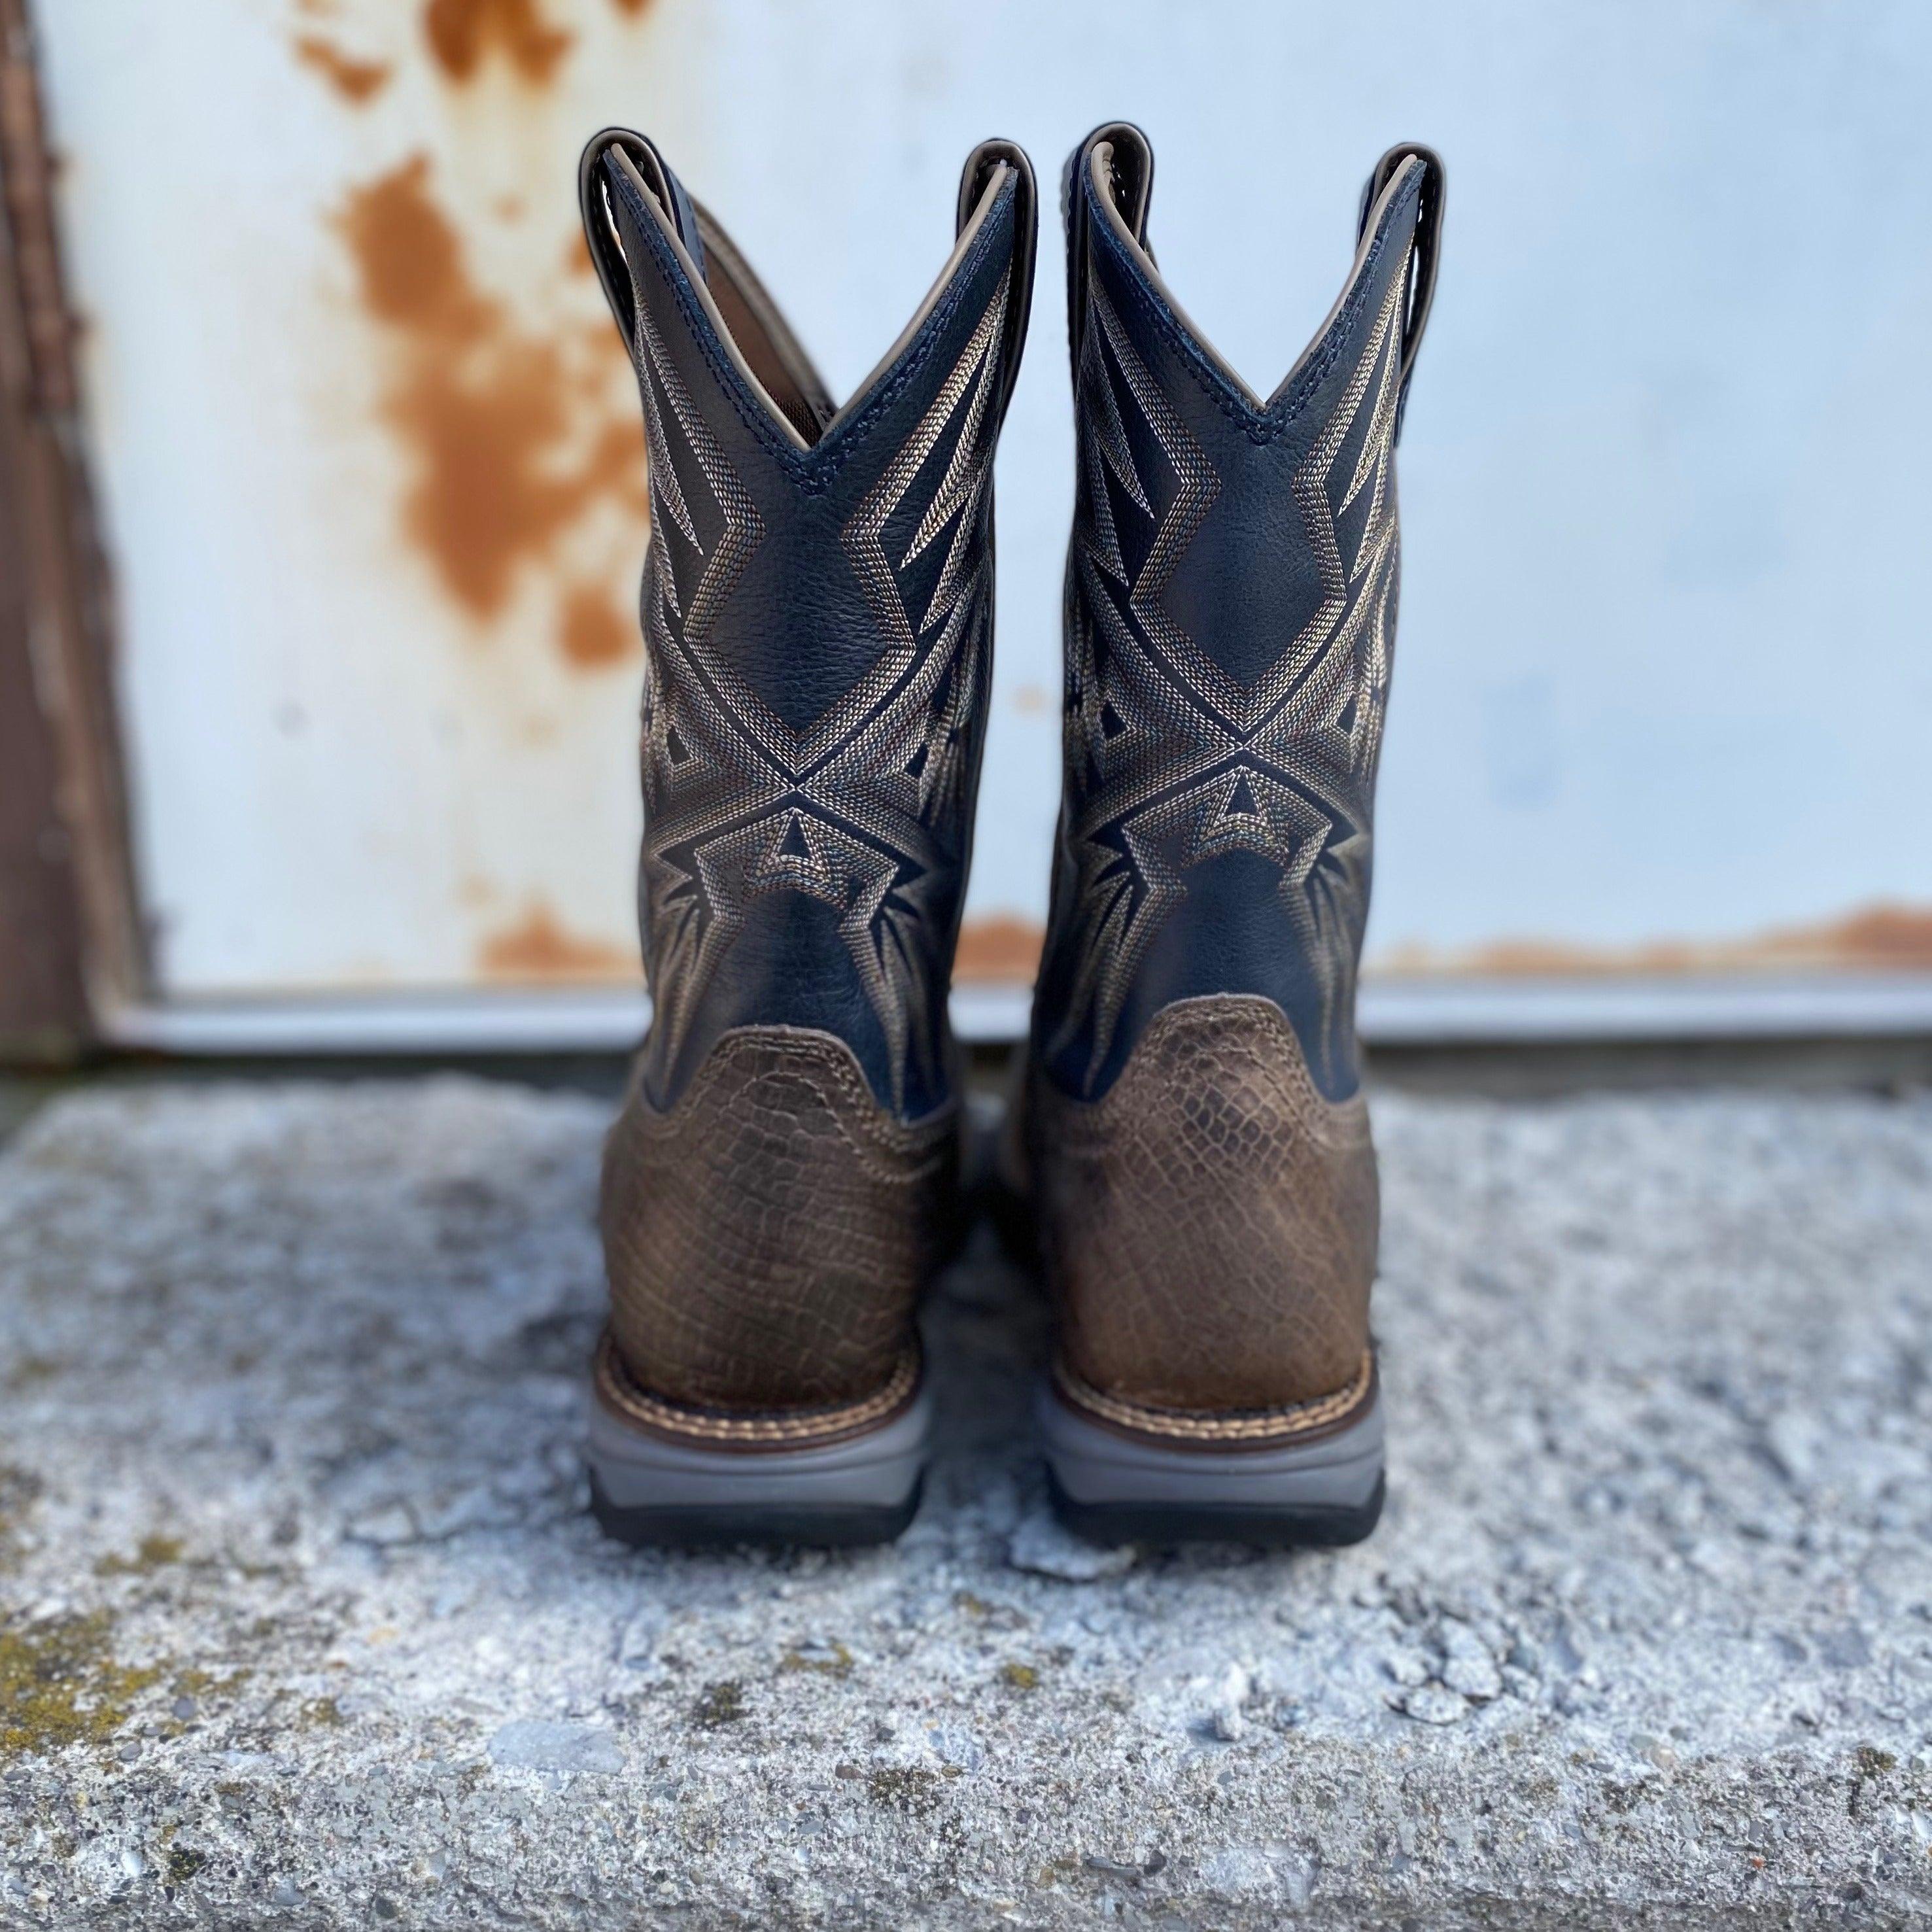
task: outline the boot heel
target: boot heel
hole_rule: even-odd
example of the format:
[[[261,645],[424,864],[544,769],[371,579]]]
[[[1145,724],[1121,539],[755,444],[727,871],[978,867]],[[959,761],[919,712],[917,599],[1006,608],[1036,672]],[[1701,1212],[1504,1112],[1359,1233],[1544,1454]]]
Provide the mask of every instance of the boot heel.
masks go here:
[[[1042,1388],[1037,1407],[1054,1508],[1069,1529],[1096,1544],[1234,1541],[1274,1547],[1342,1546],[1364,1540],[1377,1526],[1384,1498],[1383,1420],[1378,1391],[1372,1383],[1365,1402],[1339,1426],[1256,1447],[1185,1445],[1079,1413],[1054,1387]]]
[[[820,1438],[785,1446],[808,1427],[811,1418],[774,1418],[763,1441],[753,1424],[736,1423],[734,1440],[707,1443],[692,1430],[674,1434],[625,1412],[633,1401],[610,1378],[622,1373],[608,1342],[599,1358],[586,1454],[593,1514],[607,1534],[631,1545],[687,1547],[755,1543],[848,1546],[892,1540],[909,1525],[919,1506],[932,1426],[932,1397],[922,1384],[875,1420],[838,1434],[836,1416]]]

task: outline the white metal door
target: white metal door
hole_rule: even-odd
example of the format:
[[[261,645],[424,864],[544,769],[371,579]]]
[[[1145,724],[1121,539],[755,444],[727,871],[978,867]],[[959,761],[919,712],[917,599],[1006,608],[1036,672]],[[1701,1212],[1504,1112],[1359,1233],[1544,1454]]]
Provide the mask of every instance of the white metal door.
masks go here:
[[[1767,8],[1748,0],[1581,10],[1508,0],[1479,8],[974,0],[64,0],[40,12],[120,609],[140,862],[170,998],[633,983],[634,603],[644,506],[634,392],[575,235],[574,160],[586,134],[613,119],[648,129],[754,260],[837,388],[860,378],[905,320],[947,249],[956,169],[982,135],[1019,137],[1050,184],[1073,140],[1101,118],[1140,119],[1160,155],[1151,229],[1167,274],[1240,369],[1266,390],[1300,351],[1344,272],[1359,182],[1390,140],[1428,140],[1450,169],[1445,268],[1405,437],[1406,593],[1382,790],[1372,956],[1397,973],[1932,968],[1932,547],[1928,544],[1932,237],[1916,147],[1932,70],[1932,12],[1905,0],[1848,9]],[[1058,778],[1059,576],[1072,489],[1058,230],[1047,226],[1028,364],[1000,458],[998,671],[964,959],[968,975],[1021,981],[1042,909]]]

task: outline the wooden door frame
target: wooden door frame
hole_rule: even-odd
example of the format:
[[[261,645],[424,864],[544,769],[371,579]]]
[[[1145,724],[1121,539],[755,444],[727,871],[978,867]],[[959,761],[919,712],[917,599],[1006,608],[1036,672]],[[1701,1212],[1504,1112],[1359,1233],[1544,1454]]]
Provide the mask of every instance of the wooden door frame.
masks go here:
[[[0,1061],[70,1058],[99,1040],[112,1013],[146,995],[148,970],[131,856],[122,742],[115,694],[112,587],[88,472],[76,364],[80,328],[66,298],[54,204],[56,164],[49,149],[27,0],[0,0]]]

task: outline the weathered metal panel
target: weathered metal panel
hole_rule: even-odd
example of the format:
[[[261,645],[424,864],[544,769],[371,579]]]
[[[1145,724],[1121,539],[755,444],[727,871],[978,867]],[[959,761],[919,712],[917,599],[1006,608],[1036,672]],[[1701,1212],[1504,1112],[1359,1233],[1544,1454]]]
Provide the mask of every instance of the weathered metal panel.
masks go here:
[[[1924,316],[1932,308],[1932,234],[1915,146],[1932,69],[1932,12],[1907,0],[1840,9],[1642,4],[1602,10],[1397,0],[1372,8],[962,0],[200,0],[188,9],[85,0],[42,8],[76,280],[90,320],[89,392],[122,578],[142,866],[169,991],[433,986],[629,974],[640,449],[628,376],[575,241],[572,168],[583,136],[611,118],[650,128],[757,262],[838,389],[862,376],[916,302],[946,249],[955,169],[972,141],[996,130],[1024,140],[1047,176],[1088,124],[1124,112],[1147,124],[1161,154],[1153,230],[1168,274],[1240,369],[1270,387],[1323,313],[1346,265],[1357,187],[1388,140],[1424,137],[1450,162],[1448,251],[1402,453],[1408,539],[1402,639],[1386,754],[1372,952],[1403,969],[1726,970],[1749,964],[1932,966],[1932,558]],[[1048,225],[1030,356],[1001,458],[1000,657],[966,958],[994,976],[1022,972],[1042,910],[1058,774],[1058,579],[1072,486],[1056,236]]]
[[[67,223],[90,330],[92,397],[122,578],[141,856],[162,986],[169,992],[418,985],[634,973],[627,877],[634,833],[635,585],[644,534],[642,453],[634,388],[575,236],[572,157],[612,73],[654,74],[658,28],[603,1],[565,27],[530,6],[302,8],[212,0],[188,10],[99,4],[49,15],[52,92],[68,159]]]

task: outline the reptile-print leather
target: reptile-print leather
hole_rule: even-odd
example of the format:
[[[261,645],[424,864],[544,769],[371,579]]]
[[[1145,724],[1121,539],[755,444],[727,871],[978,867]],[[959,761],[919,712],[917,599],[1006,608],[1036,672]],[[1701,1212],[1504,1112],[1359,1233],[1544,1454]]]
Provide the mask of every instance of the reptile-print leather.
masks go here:
[[[1273,1001],[1250,995],[1213,995],[1171,1004],[1149,1024],[1117,1084],[1096,1102],[1071,1099],[1036,1076],[1028,1096],[1028,1136],[1048,1276],[1058,1310],[1064,1387],[1091,1388],[1118,1406],[1196,1416],[1285,1409],[1340,1395],[1364,1380],[1369,1342],[1366,1315],[1377,1249],[1378,1187],[1364,1098],[1330,1102],[1315,1088],[1295,1033]]]
[[[957,1184],[957,1108],[909,1125],[896,1121],[873,1096],[851,1050],[832,1035],[772,1026],[736,1030],[722,1038],[676,1105],[659,1112],[636,1080],[606,1148],[602,1217],[611,1292],[611,1341],[631,1381],[661,1402],[715,1411],[800,1410],[866,1402],[888,1386],[915,1348],[913,1306],[941,1249]]]

